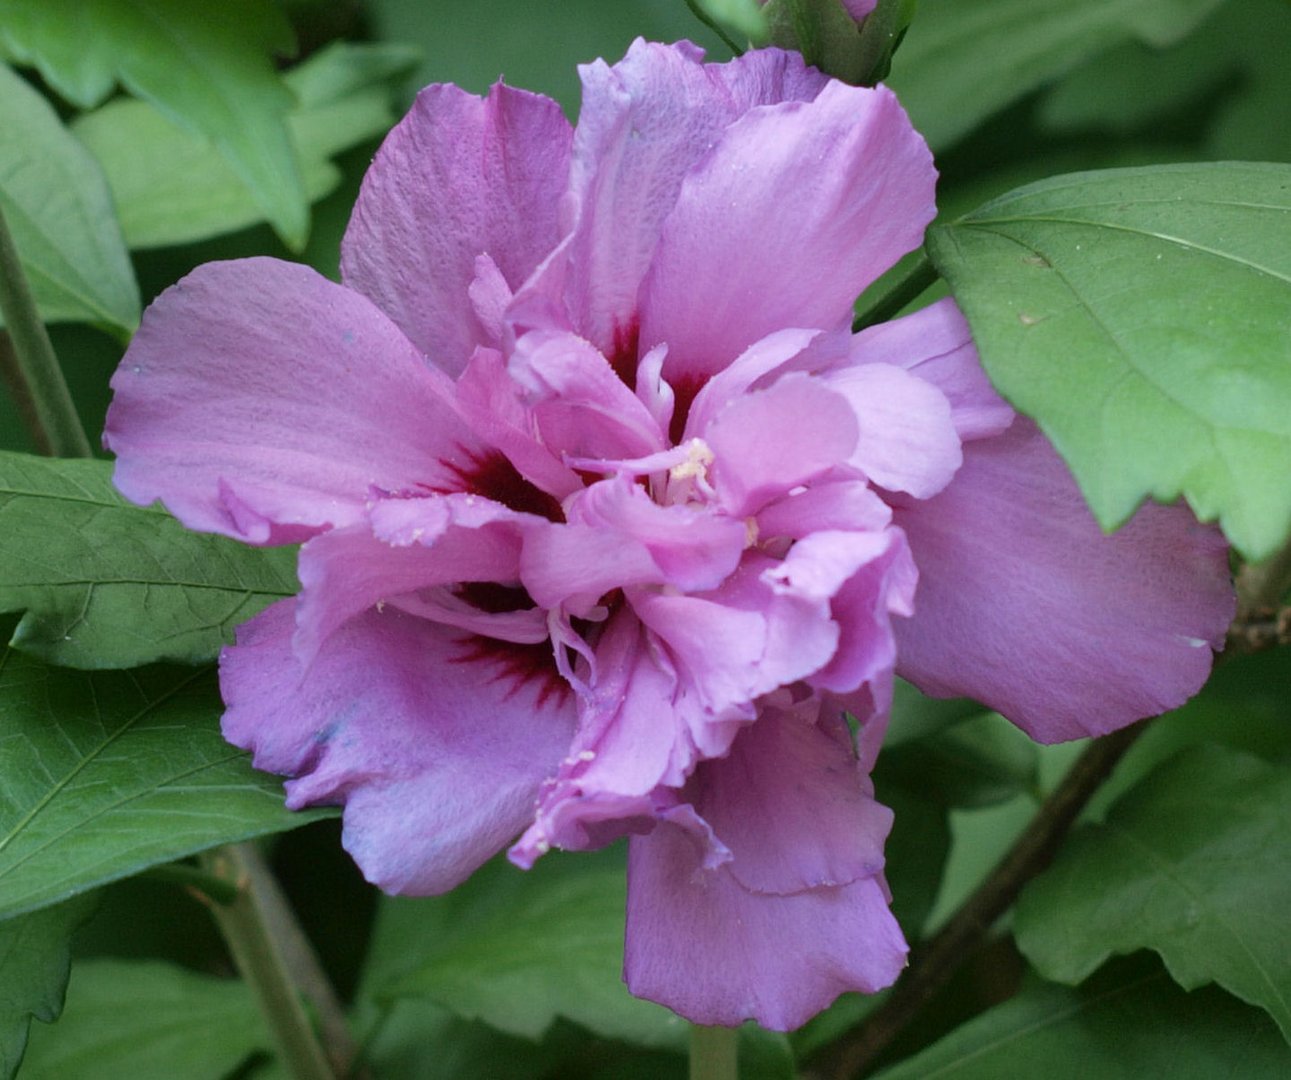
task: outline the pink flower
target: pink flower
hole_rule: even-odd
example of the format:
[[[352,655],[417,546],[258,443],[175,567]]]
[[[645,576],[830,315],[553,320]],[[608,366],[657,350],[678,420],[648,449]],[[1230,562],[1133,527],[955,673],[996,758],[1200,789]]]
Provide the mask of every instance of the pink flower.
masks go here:
[[[850,16],[859,23],[874,10],[877,5],[877,0],[837,0],[847,11]],[[759,0],[760,6],[765,6],[768,0]]]
[[[260,544],[300,542],[301,593],[248,622],[221,660],[226,736],[288,781],[288,804],[345,803],[345,843],[371,881],[394,893],[449,890],[503,846],[525,867],[550,847],[591,848],[630,833],[626,976],[631,989],[702,1023],[794,1028],[846,989],[876,990],[895,980],[906,948],[888,909],[882,851],[891,815],[873,800],[868,774],[883,733],[894,668],[935,694],[972,694],[1046,741],[1100,733],[1178,704],[1201,685],[1232,608],[1222,542],[1182,509],[1149,505],[1117,536],[1100,536],[1059,458],[991,389],[952,301],[852,336],[852,299],[920,238],[935,209],[932,158],[890,92],[827,81],[792,54],[768,49],[709,66],[694,47],[636,43],[619,65],[588,64],[576,130],[549,100],[497,85],[483,101],[450,86],[429,87],[378,153],[343,243],[343,286],[296,265],[260,258],[204,266],[156,300],[117,374],[107,432],[121,490],[141,504],[160,498],[186,524]]]

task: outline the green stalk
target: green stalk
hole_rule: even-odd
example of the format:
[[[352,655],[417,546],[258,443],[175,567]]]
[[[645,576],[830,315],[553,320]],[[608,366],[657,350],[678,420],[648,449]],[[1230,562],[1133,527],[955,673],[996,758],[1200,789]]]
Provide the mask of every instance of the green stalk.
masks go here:
[[[15,388],[14,396],[28,417],[38,444],[56,457],[92,457],[92,452],[24,273],[4,216],[0,211],[0,310],[12,347],[0,350],[0,356],[7,361],[6,378]]]
[[[692,1026],[690,1036],[689,1080],[738,1080],[738,1028]]]
[[[288,970],[286,958],[269,929],[270,921],[263,909],[259,876],[263,869],[251,845],[230,845],[202,855],[206,870],[236,886],[239,896],[232,904],[212,904],[210,910],[228,944],[236,965],[255,997],[260,1011],[267,1021],[282,1065],[293,1080],[335,1080],[336,1074],[330,1066],[311,1025],[302,1000]]]
[[[924,249],[920,249],[917,259],[911,267],[861,313],[856,316],[853,322],[853,332],[858,332],[868,327],[890,320],[935,283],[939,275]]]

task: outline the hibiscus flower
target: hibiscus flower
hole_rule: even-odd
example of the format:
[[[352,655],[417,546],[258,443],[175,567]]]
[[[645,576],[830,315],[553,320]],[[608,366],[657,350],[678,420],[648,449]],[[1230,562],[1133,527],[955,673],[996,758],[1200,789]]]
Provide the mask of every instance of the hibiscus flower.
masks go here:
[[[1046,741],[1100,733],[1179,704],[1203,683],[1233,606],[1222,542],[1181,507],[1147,506],[1116,536],[1101,536],[1055,451],[990,388],[954,302],[852,335],[853,298],[920,240],[935,211],[932,157],[890,91],[835,83],[777,49],[710,66],[694,46],[636,43],[618,65],[588,64],[576,129],[550,100],[498,84],[483,100],[448,85],[427,88],[375,157],[342,245],[342,285],[288,262],[254,258],[202,266],[153,303],[116,376],[106,436],[121,491],[140,504],[159,499],[187,525],[259,544],[300,543],[301,592],[248,622],[221,658],[225,735],[287,781],[289,806],[344,803],[344,843],[370,880],[393,894],[448,891],[501,848],[526,867],[551,847],[586,850],[630,835],[625,977],[631,989],[701,1023],[794,1028],[845,990],[888,986],[904,966],[905,944],[888,908],[882,853],[891,813],[874,801],[868,776],[885,726],[895,670],[933,694],[975,696]]]

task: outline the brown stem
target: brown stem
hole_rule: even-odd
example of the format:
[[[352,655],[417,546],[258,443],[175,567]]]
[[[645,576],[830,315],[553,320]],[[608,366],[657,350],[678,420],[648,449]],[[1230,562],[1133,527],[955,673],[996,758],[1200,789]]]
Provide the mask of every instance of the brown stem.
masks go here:
[[[1141,723],[1112,733],[1091,743],[1042,806],[1034,819],[991,873],[937,934],[913,950],[910,967],[883,1004],[859,1027],[821,1052],[813,1062],[813,1076],[835,1080],[849,1080],[870,1066],[932,998],[944,987],[963,961],[982,945],[995,921],[1011,907],[1022,887],[1051,861],[1075,819],[1146,725]]]

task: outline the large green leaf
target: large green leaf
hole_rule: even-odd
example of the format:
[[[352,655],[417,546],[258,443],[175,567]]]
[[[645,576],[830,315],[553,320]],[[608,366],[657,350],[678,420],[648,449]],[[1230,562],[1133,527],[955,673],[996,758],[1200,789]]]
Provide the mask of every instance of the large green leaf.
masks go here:
[[[382,1000],[416,995],[430,998],[465,1018],[482,1020],[507,1033],[537,1039],[561,1016],[603,1035],[653,1046],[672,1046],[684,1039],[684,1023],[662,1007],[630,997],[621,979],[625,898],[624,862],[621,845],[603,853],[550,854],[526,874],[502,859],[494,860],[447,896],[418,900],[390,898],[383,901],[365,984],[369,995]]]
[[[1291,1040],[1291,930],[1286,917],[1291,900],[1291,770],[1227,748],[1213,745],[1187,750],[1153,772],[1113,807],[1104,823],[1075,832],[1048,871],[1028,886],[1017,907],[1016,932],[1019,947],[1045,976],[1063,982],[1079,982],[1110,955],[1149,947],[1159,952],[1171,974],[1185,988],[1215,981],[1242,999],[1266,1009]]]
[[[294,828],[335,811],[288,812],[283,805],[280,779],[252,770],[246,755],[225,743],[219,733],[220,706],[212,670],[149,668],[128,672],[89,673],[50,668],[9,648],[0,657],[0,918],[21,914],[155,865],[222,843]]]
[[[1136,39],[1160,47],[1184,38],[1221,0],[1088,0],[1082,3],[1056,0],[920,0],[917,15],[894,61],[889,81],[933,149],[942,150],[1008,104],[1074,68],[1096,53],[1125,41]]]
[[[78,961],[68,988],[64,1013],[55,1026],[34,1028],[20,1080],[64,1080],[71,1077],[92,1077],[96,1080],[134,1080],[169,1077],[187,1080],[221,1080],[256,1052],[270,1049],[269,1035],[250,992],[242,982],[203,975],[157,961],[102,960]]]
[[[41,911],[0,922],[0,1080],[11,1080],[23,1058],[32,1017],[48,1023],[57,1018],[62,1008],[70,966],[70,939],[77,926],[87,917],[93,907],[93,897],[87,894]]]
[[[212,659],[237,625],[276,599],[295,592],[294,554],[284,549],[254,549],[220,537],[189,532],[162,510],[129,505],[112,488],[108,462],[46,459],[0,452],[0,611],[27,610],[14,635],[14,645],[54,663],[87,668],[129,667],[164,659],[198,662]]]
[[[0,204],[42,316],[47,321],[85,320],[130,330],[139,322],[140,306],[138,289],[103,175],[93,158],[68,131],[48,102],[12,70],[0,63]]]
[[[212,140],[224,153],[280,235],[292,246],[303,246],[308,230],[308,210],[304,187],[284,119],[293,98],[273,67],[272,56],[293,50],[293,34],[279,6],[270,0],[223,0],[218,4],[193,3],[188,0],[0,0],[0,40],[19,61],[34,63],[51,86],[84,109],[100,103],[117,80],[135,95],[150,101],[173,120]]]
[[[1262,1080],[1284,1077],[1291,1071],[1291,1052],[1265,1017],[1212,988],[1185,994],[1158,970],[1145,973],[1141,964],[1116,966],[1079,990],[1034,983],[1009,1001],[969,1021],[926,1050],[879,1074],[876,1080],[1086,1080],[1139,1080],[1169,1077],[1173,1080],[1216,1080],[1221,1077]]]
[[[232,231],[263,220],[264,212],[229,164],[211,143],[180,127],[147,102],[121,98],[77,119],[71,127],[103,166],[114,197],[127,243],[135,249],[180,244]],[[314,202],[334,190],[341,174],[329,159],[338,152],[385,132],[394,121],[391,81],[411,70],[419,55],[416,50],[394,45],[355,45],[336,43],[287,73],[284,80],[297,95],[298,105],[287,117],[288,129],[300,159],[307,197]]]
[[[1184,495],[1202,519],[1218,518],[1230,540],[1251,560],[1275,552],[1291,528],[1291,270],[1291,165],[1229,163],[1148,167],[1073,174],[1022,187],[929,234],[928,250],[969,318],[985,366],[996,386],[1022,411],[1035,417],[1066,459],[1101,525],[1108,529],[1123,523],[1146,495],[1168,502]]]

